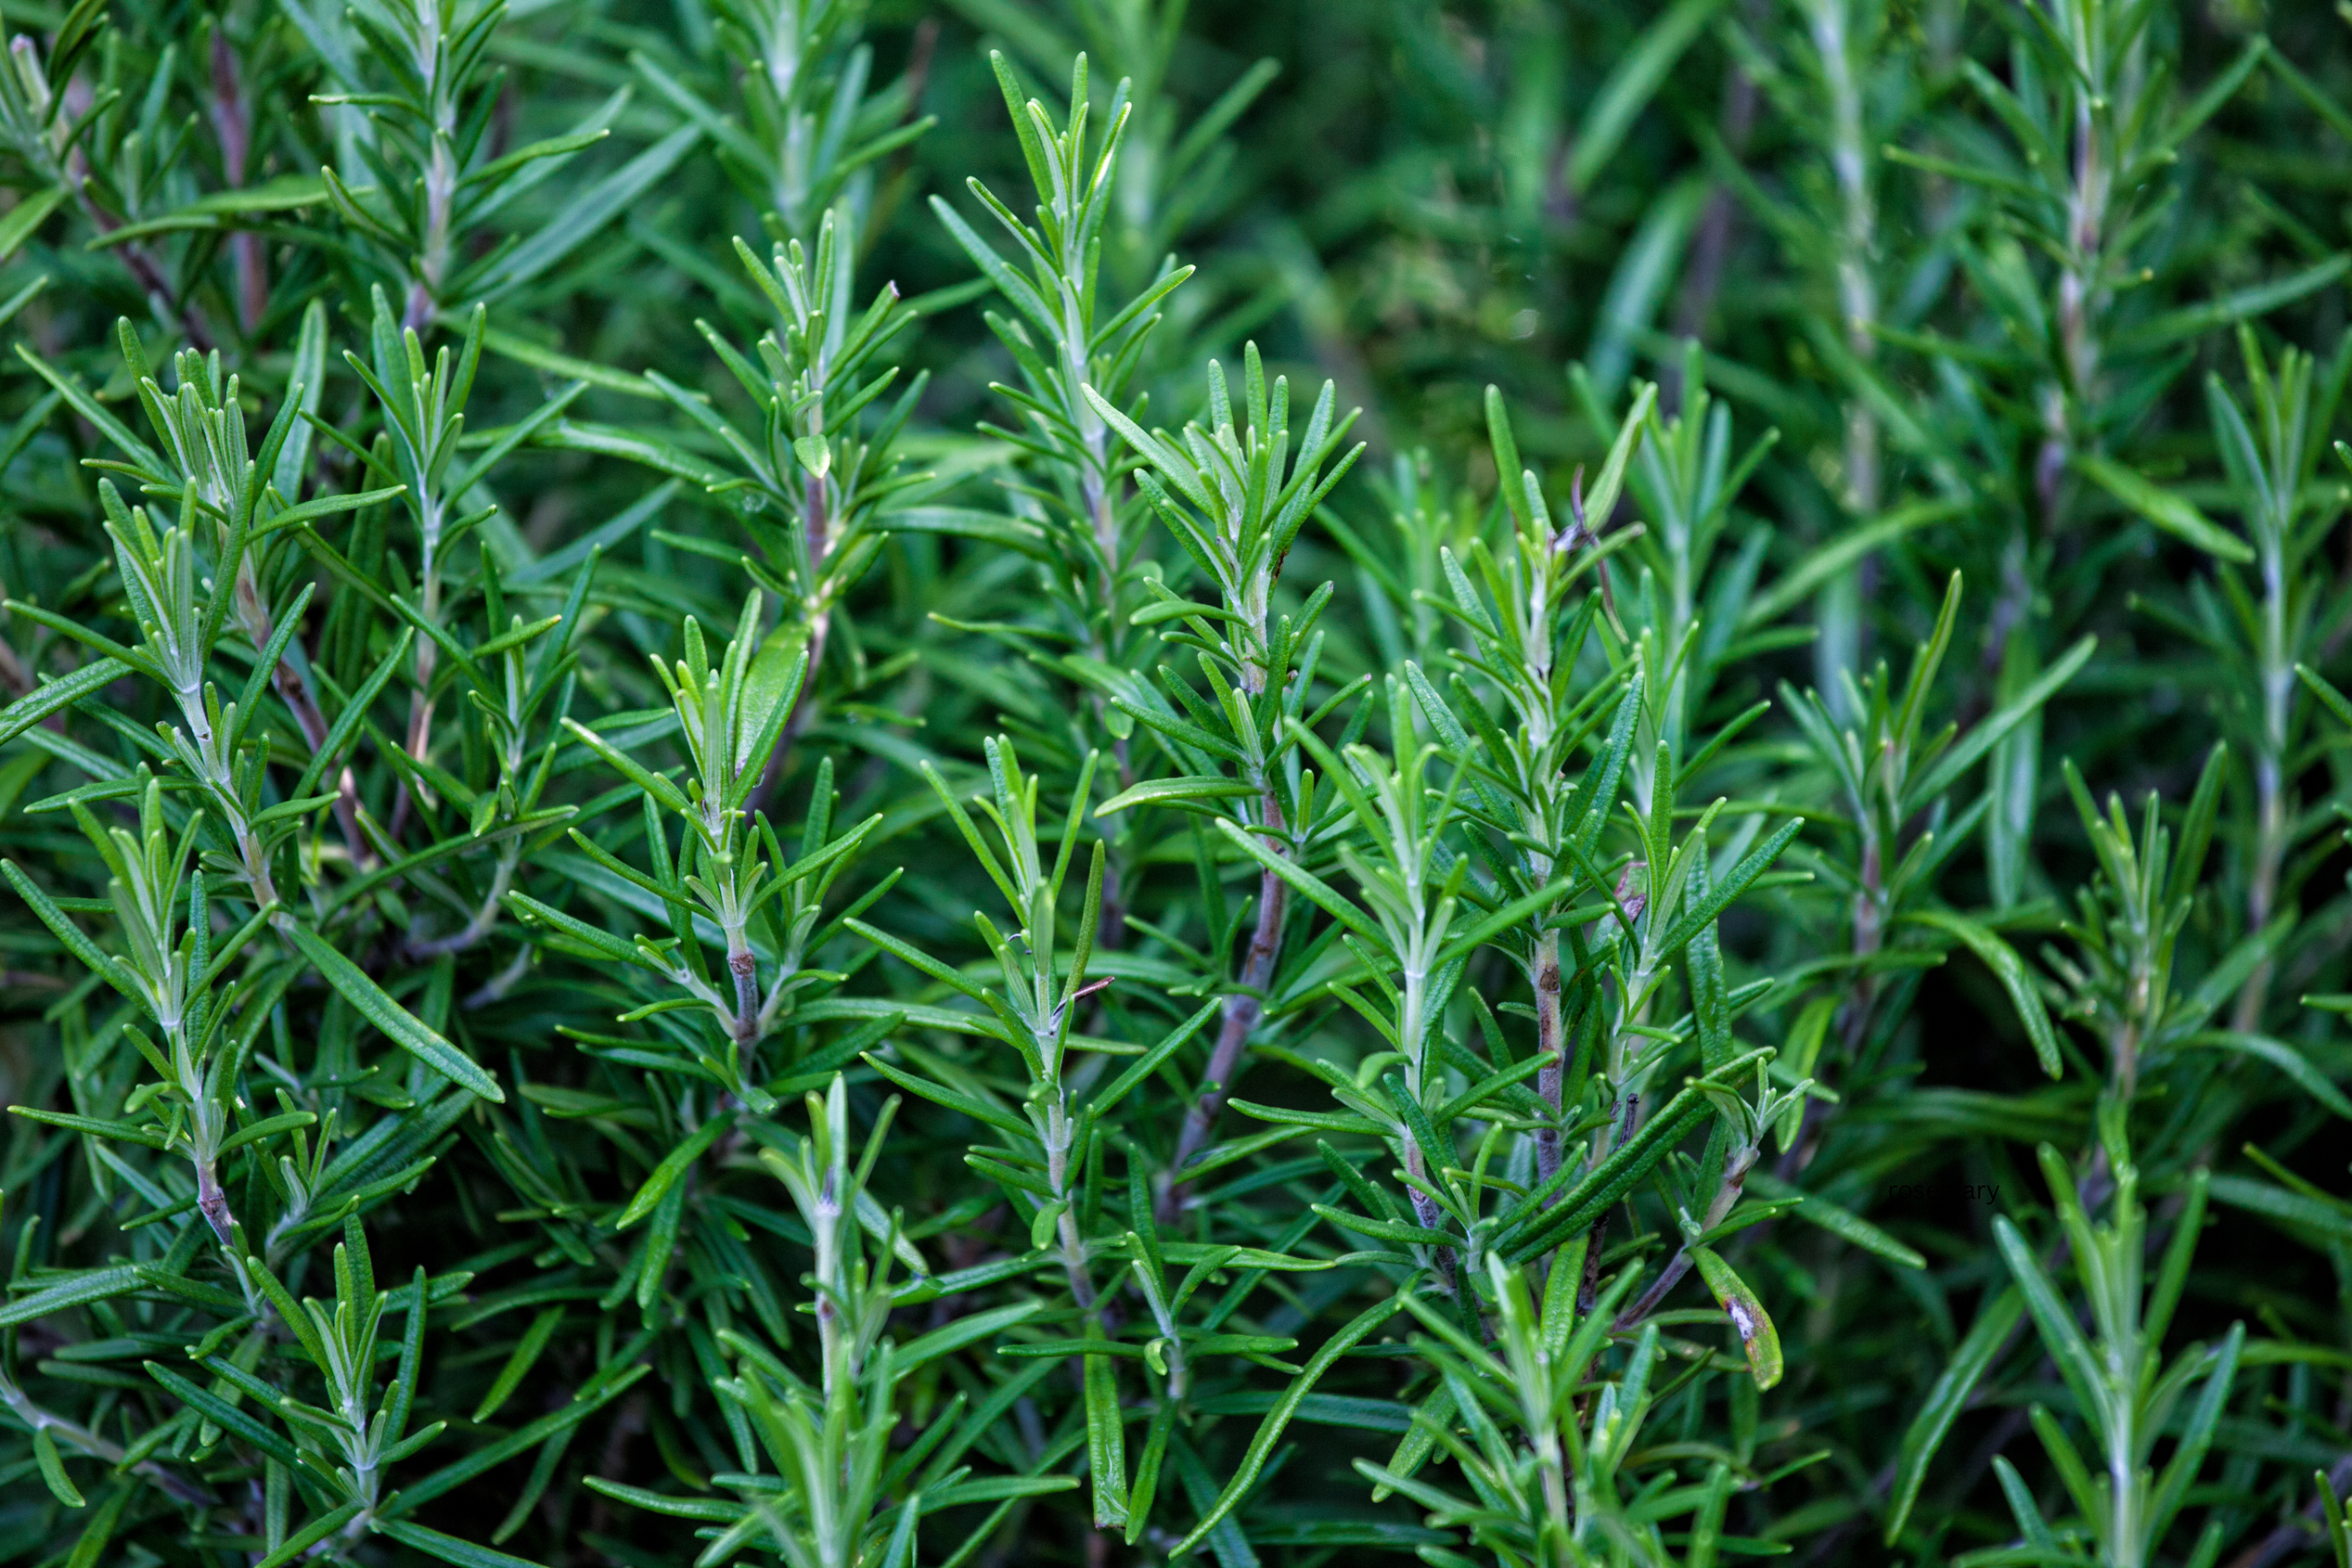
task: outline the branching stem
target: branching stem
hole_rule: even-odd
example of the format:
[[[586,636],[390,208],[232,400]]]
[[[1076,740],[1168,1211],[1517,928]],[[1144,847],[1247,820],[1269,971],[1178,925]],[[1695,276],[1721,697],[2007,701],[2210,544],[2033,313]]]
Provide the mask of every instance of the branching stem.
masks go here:
[[[1175,1151],[1161,1182],[1155,1214],[1163,1224],[1181,1215],[1188,1190],[1180,1173],[1208,1142],[1227,1102],[1247,1044],[1262,1018],[1266,992],[1272,981],[1286,907],[1288,884],[1271,869],[1262,872],[1255,928],[1234,991],[1228,998],[1202,1085],[1186,1116]],[[1269,847],[1276,854],[1284,853],[1278,836],[1284,825],[1279,801],[1270,789],[1261,797],[1261,826]]]

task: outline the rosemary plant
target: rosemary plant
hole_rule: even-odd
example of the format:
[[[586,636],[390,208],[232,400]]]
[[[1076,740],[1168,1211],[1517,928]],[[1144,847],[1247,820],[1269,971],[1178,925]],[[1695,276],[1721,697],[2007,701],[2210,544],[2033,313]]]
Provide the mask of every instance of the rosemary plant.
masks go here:
[[[2352,130],[2352,30],[2326,8],[2086,0],[1232,5],[1223,0],[635,0],[16,3],[0,95],[0,1563],[899,1568],[1033,1563],[1708,1568],[1733,1562],[2349,1568],[2352,699],[2343,165]]]

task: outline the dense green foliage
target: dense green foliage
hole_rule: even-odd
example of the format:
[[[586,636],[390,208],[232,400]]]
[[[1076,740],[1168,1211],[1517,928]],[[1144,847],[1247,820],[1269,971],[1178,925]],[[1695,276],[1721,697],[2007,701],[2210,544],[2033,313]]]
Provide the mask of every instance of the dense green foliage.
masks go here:
[[[1667,5],[911,0],[83,0],[13,5],[0,86],[0,1563],[866,1564],[1400,1563],[1709,1567],[1733,1559],[2250,1568],[2352,1549],[2352,1258],[2347,553],[2352,9],[2105,0],[1675,0]]]

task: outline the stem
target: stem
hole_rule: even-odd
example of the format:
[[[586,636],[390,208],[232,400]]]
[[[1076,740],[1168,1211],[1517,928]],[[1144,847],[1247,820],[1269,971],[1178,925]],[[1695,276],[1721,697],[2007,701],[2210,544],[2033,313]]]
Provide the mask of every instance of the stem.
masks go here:
[[[1833,130],[1830,156],[1843,207],[1836,272],[1839,304],[1850,352],[1866,364],[1874,358],[1875,289],[1869,264],[1874,247],[1874,212],[1870,192],[1862,95],[1853,72],[1845,0],[1819,0],[1811,8],[1811,34],[1829,92]],[[1845,476],[1851,506],[1863,516],[1876,510],[1879,488],[1877,430],[1874,416],[1856,399],[1846,410]]]
[[[2091,90],[2077,86],[2073,142],[2074,175],[2067,200],[2066,257],[2059,277],[2057,310],[2062,377],[2043,386],[2040,399],[2044,435],[2034,466],[2034,486],[2045,539],[2063,526],[2064,475],[2070,458],[2082,440],[2072,416],[2073,405],[2092,401],[2101,360],[2094,322],[2103,301],[2098,280],[2105,264],[2101,250],[2111,176],[2097,137]],[[2025,568],[2025,545],[2021,532],[2014,535],[2003,553],[2001,592],[1990,616],[1984,658],[1987,672],[1997,671],[2004,660],[2008,639],[2029,608],[2033,589]]]
[[[245,186],[250,142],[250,114],[242,89],[236,53],[223,32],[215,31],[209,65],[214,93],[212,114],[226,184],[233,189]],[[238,320],[249,333],[268,309],[269,290],[266,255],[259,235],[242,228],[231,236],[229,242],[237,284]]]
[[[2024,619],[2032,605],[2033,586],[2028,569],[2028,545],[2021,521],[2013,530],[2000,554],[2000,589],[1989,616],[1981,667],[1989,676],[1996,676],[2005,662],[2009,638]],[[2058,500],[2057,484],[2063,467],[2064,448],[2045,443],[2037,482],[2042,487],[2045,517],[2053,514]]]
[[[0,685],[5,685],[12,695],[20,697],[35,690],[37,682],[12,645],[0,639]],[[62,728],[56,721],[59,716],[52,715],[52,728]]]
[[[1443,1230],[1445,1216],[1437,1201],[1415,1184],[1407,1187],[1417,1222],[1423,1229]],[[1454,1249],[1449,1245],[1439,1245],[1433,1248],[1436,1272],[1443,1289],[1448,1296],[1458,1296],[1458,1274]],[[1425,1157],[1418,1142],[1408,1134],[1404,1143],[1404,1163],[1407,1173],[1418,1183],[1430,1180]]]
[[[1637,1326],[1657,1308],[1694,1265],[1688,1242],[1680,1247],[1659,1279],[1614,1322],[1615,1332],[1625,1332]],[[1760,1151],[1754,1145],[1743,1145],[1732,1157],[1698,1230],[1701,1234],[1722,1223],[1743,1194],[1745,1178],[1756,1163]]]
[[[520,860],[520,840],[511,840],[497,864],[491,886],[475,914],[458,932],[426,942],[404,943],[404,952],[413,959],[425,959],[464,951],[478,943],[495,928],[503,900],[509,889]],[[740,1007],[741,990],[739,977],[738,995]]]
[[[1840,204],[1833,267],[1836,299],[1847,352],[1865,369],[1874,362],[1876,347],[1875,226],[1864,95],[1855,75],[1849,0],[1811,0],[1807,6],[1811,40],[1822,74],[1831,124],[1829,160]],[[1841,673],[1860,671],[1867,620],[1862,610],[1875,576],[1875,558],[1864,556],[1822,586],[1819,605],[1824,633],[1814,660],[1822,686],[1843,711]],[[1866,520],[1879,510],[1882,486],[1879,425],[1871,406],[1859,396],[1848,398],[1843,408],[1843,500],[1851,517]]]
[[[1884,938],[1883,850],[1880,836],[1865,810],[1862,821],[1861,884],[1853,896],[1852,950],[1858,960],[1866,960],[1880,950]],[[1840,1037],[1846,1060],[1853,1061],[1861,1051],[1874,1016],[1879,984],[1875,975],[1858,972],[1839,1018]],[[1808,1095],[1801,1110],[1797,1136],[1776,1161],[1775,1175],[1789,1182],[1811,1162],[1815,1152],[1823,1101]]]
[[[2297,1515],[2280,1523],[2246,1552],[2232,1561],[2229,1568],[2267,1568],[2301,1550],[2313,1540],[2312,1526],[2323,1517],[2329,1504],[2318,1494]],[[2352,1453],[2339,1457],[2327,1471],[2328,1497],[2340,1496],[2352,1481]]]
[[[1605,1213],[1593,1223],[1587,1237],[1587,1248],[1582,1277],[1579,1285],[1576,1310],[1580,1319],[1588,1316],[1595,1310],[1601,1257],[1609,1226],[1609,1215]]]
[[[2099,353],[2092,324],[2110,177],[2095,132],[2092,95],[2078,88],[2074,128],[2074,181],[2067,205],[2071,258],[2060,279],[2060,319],[2068,374],[2077,395],[2087,395],[2099,365]]]
[[[2109,1042],[2110,1061],[2117,1093],[2126,1104],[2136,1091],[2139,1029],[2137,1022],[2127,1021],[2118,1026]],[[2103,1169],[2106,1163],[2105,1147],[2103,1143],[2098,1149],[2094,1169]]]
[[[1094,540],[1102,558],[1102,592],[1104,609],[1113,611],[1120,547],[1108,483],[1100,470],[1103,456],[1104,437],[1098,419],[1088,406],[1087,417],[1097,419],[1094,428],[1088,432],[1087,447],[1093,462],[1082,476],[1081,484]]]
[[[518,946],[514,957],[505,968],[464,998],[459,1005],[470,1011],[500,1000],[530,972],[537,949],[526,942]]]
[[[1272,870],[1262,871],[1255,931],[1234,993],[1229,996],[1201,1090],[1186,1115],[1174,1155],[1161,1179],[1154,1217],[1166,1224],[1180,1215],[1189,1191],[1179,1174],[1208,1142],[1226,1103],[1246,1045],[1262,1017],[1265,993],[1271,984],[1286,906],[1288,885]],[[1270,789],[1261,799],[1261,830],[1274,853],[1284,852],[1276,836],[1284,823],[1279,802]]]
[[[1072,1135],[1062,1090],[1056,1084],[1049,1114],[1046,1146],[1048,1184],[1055,1196],[1063,1205],[1055,1225],[1066,1273],[1075,1302],[1082,1313],[1093,1313],[1098,1301],[1087,1265],[1087,1248],[1078,1229],[1074,1194],[1069,1190],[1069,1161]]]
[[[1065,1208],[1057,1221],[1057,1238],[1061,1247],[1066,1272],[1075,1301],[1082,1311],[1093,1312],[1097,1305],[1097,1299],[1085,1259],[1085,1245],[1078,1233],[1076,1217],[1070,1209]]]
[[[1559,941],[1558,931],[1546,930],[1538,941],[1532,981],[1538,1025],[1538,1048],[1546,1064],[1538,1071],[1538,1089],[1549,1110],[1549,1123],[1537,1130],[1536,1152],[1538,1182],[1547,1181],[1558,1172],[1561,1158],[1562,1131],[1560,1124],[1565,1062],[1560,996]]]
[[[174,302],[173,289],[153,257],[138,242],[130,242],[114,247],[159,314],[177,318],[192,346],[201,353],[210,353],[218,343],[194,304]],[[120,220],[89,197],[78,170],[70,176],[78,204],[92,226],[102,236],[121,226]]]
[[[1066,250],[1061,259],[1062,363],[1070,412],[1087,455],[1079,479],[1092,534],[1101,559],[1103,607],[1108,613],[1113,606],[1120,552],[1108,452],[1108,431],[1105,422],[1077,390],[1093,379],[1087,359],[1088,334],[1084,301],[1071,281],[1087,271],[1087,257]]]
[[[1862,880],[1853,899],[1852,948],[1856,959],[1866,962],[1881,949],[1884,938],[1883,847],[1877,833],[1865,826],[1860,869]],[[1857,1053],[1866,1034],[1877,987],[1875,978],[1864,973],[1857,979],[1841,1027],[1847,1054]]]
[[[273,686],[293,716],[314,756],[324,747],[329,728],[306,677],[288,660],[281,660],[272,677]],[[362,868],[373,864],[373,857],[357,820],[356,777],[347,765],[337,770],[337,796],[332,809],[354,867]]]
[[[272,670],[272,686],[296,721],[313,757],[324,749],[330,731],[306,671],[297,668],[291,657],[282,657]],[[277,631],[273,616],[260,593],[248,553],[238,562],[234,600],[241,625],[257,654],[266,648]],[[354,866],[365,866],[372,858],[357,820],[356,783],[349,767],[339,770],[338,796],[333,809]]]
[[[244,1249],[235,1242],[236,1219],[216,1173],[215,1151],[223,1130],[215,1125],[218,1110],[207,1115],[200,1102],[192,1163],[197,1182],[197,1207],[215,1237],[249,1312],[265,1326],[283,1327],[274,1308],[256,1290],[245,1260]],[[272,1228],[269,1240],[274,1243],[279,1233],[299,1221],[299,1215],[289,1210]]]
[[[429,688],[437,666],[437,644],[428,637],[418,639],[407,750],[412,757],[421,763],[426,760],[435,705]],[[435,545],[438,541],[427,541],[422,596],[425,616],[437,623],[439,591]]]
[[[194,349],[205,353],[215,346],[215,340],[193,305],[174,301],[174,291],[151,252],[135,240],[114,247],[160,317],[176,315]],[[98,204],[89,193],[89,161],[79,142],[58,159],[44,142],[32,161],[46,183],[66,184],[82,213],[101,236],[121,226],[121,219]],[[56,86],[63,94],[63,113],[66,123],[81,119],[89,110],[94,96],[86,75],[77,72],[70,80]],[[20,34],[8,44],[11,64],[40,70],[37,49],[29,37]]]
[[[2247,896],[2247,933],[2253,936],[2268,924],[2274,910],[2278,880],[2289,837],[2284,763],[2295,677],[2286,647],[2284,569],[2277,534],[2284,530],[2264,530],[2262,566],[2264,590],[2261,647],[2262,739],[2254,767],[2258,801],[2257,835],[2253,868]],[[2242,1032],[2258,1031],[2274,969],[2267,956],[2248,978],[2236,999],[2231,1026]]]
[[[756,958],[749,946],[745,931],[740,926],[730,926],[727,931],[728,949],[727,964],[734,985],[736,1010],[730,1024],[730,1035],[739,1047],[747,1050],[759,1039],[761,1002],[757,983]]]
[[[266,854],[236,793],[234,777],[228,763],[219,755],[217,732],[214,730],[200,684],[174,689],[184,720],[192,732],[205,785],[236,845],[242,879],[257,910],[278,902],[273,881],[268,868]]]
[[[273,880],[268,869],[266,851],[243,820],[232,824],[237,842],[244,876],[257,909],[266,908],[278,902]],[[290,917],[282,910],[272,919],[273,925],[282,926],[290,922]]]
[[[1610,1211],[1604,1210],[1593,1224],[1588,1235],[1584,1273],[1579,1288],[1577,1311],[1580,1319],[1594,1310],[1601,1257],[1609,1226]],[[1637,1118],[1641,1096],[1638,1090],[1625,1093],[1617,1121],[1604,1127],[1597,1136],[1591,1165],[1597,1167],[1613,1149],[1630,1136]]]
[[[819,1324],[823,1387],[828,1405],[851,1374],[843,1339],[837,1294],[845,1287],[838,1233],[845,1208],[837,1186],[837,1171],[828,1168],[821,1184],[812,1217],[815,1249],[816,1277],[824,1288],[816,1291],[815,1312]]]
[[[125,1449],[73,1421],[40,1407],[9,1379],[0,1375],[0,1399],[18,1420],[33,1430],[46,1429],[88,1457],[119,1468],[125,1456]],[[155,1482],[160,1489],[180,1504],[201,1507],[215,1506],[219,1500],[207,1489],[175,1475],[152,1459],[142,1459],[131,1468]]]
[[[1116,951],[1124,947],[1127,930],[1128,902],[1126,897],[1126,882],[1118,856],[1106,854],[1096,939],[1097,946],[1105,951]],[[1123,789],[1132,783],[1132,772],[1125,760],[1126,742],[1117,742],[1118,769]]]
[[[452,212],[457,184],[456,163],[447,127],[436,125],[430,157],[423,180],[426,203],[426,228],[418,275],[413,281],[404,306],[404,326],[420,331],[436,314],[437,294],[450,257]]]
[[[2078,436],[2072,426],[2071,404],[2090,400],[2101,360],[2093,321],[2101,302],[2097,279],[2105,264],[2101,249],[2110,177],[2096,132],[2092,92],[2079,85],[2075,89],[2072,182],[2066,204],[2066,258],[2059,277],[2057,310],[2063,382],[2048,384],[2041,395],[2045,437],[2036,461],[2035,484],[2045,531],[2055,532],[2061,522],[2062,480]],[[2004,627],[1996,641],[2006,642]]]
[[[224,1247],[232,1246],[232,1231],[236,1222],[226,1194],[219,1183],[213,1158],[207,1154],[194,1159],[194,1164],[197,1185],[197,1206]]]
[[[435,703],[428,691],[437,663],[437,645],[428,637],[417,641],[410,716],[404,749],[420,765],[427,759]],[[428,517],[425,521],[422,558],[422,610],[425,618],[437,624],[439,591],[436,557],[439,530],[437,518]],[[408,783],[404,777],[397,791],[389,832],[396,840],[404,827],[410,805]]]
[[[776,788],[780,786],[790,749],[808,720],[809,700],[825,649],[829,629],[830,611],[814,588],[817,573],[831,546],[830,493],[825,480],[811,474],[803,488],[808,589],[808,630],[805,668],[793,707],[744,806],[747,819],[763,811]]]
[[[2134,1485],[2137,1478],[2129,1418],[2118,1420],[2107,1454],[2108,1481],[2110,1491],[2109,1560],[2114,1568],[2142,1568],[2146,1553],[2140,1539],[2140,1499]]]
[[[1691,258],[1677,310],[1675,335],[1678,339],[1700,339],[1720,288],[1739,211],[1739,197],[1727,181],[1713,181],[1691,247]],[[1759,96],[1756,81],[1735,58],[1725,66],[1719,133],[1723,147],[1736,160],[1744,156],[1752,132]],[[1684,392],[1678,365],[1671,365],[1660,378],[1661,408],[1669,414],[1680,410]],[[1758,24],[1762,7],[1753,3],[1744,7],[1750,27]]]

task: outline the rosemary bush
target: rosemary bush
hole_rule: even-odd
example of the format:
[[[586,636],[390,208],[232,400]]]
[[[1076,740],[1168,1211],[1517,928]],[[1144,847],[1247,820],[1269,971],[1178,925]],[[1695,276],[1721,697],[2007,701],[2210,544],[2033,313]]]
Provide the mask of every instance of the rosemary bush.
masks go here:
[[[2121,0],[1231,4],[1224,0],[14,0],[0,87],[0,1563],[922,1565],[1178,1562],[1696,1568],[1787,1553],[1801,1563],[2352,1567],[2352,1045],[2348,500],[2352,9]]]

